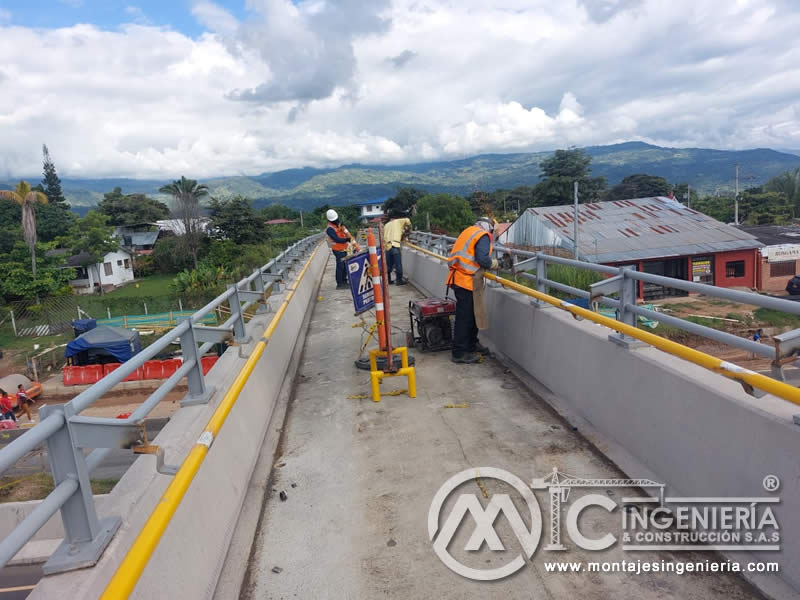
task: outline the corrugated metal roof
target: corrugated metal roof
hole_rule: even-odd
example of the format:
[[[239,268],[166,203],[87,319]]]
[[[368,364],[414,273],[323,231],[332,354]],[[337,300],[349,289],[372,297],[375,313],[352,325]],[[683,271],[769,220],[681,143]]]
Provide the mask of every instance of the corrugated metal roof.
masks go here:
[[[756,237],[684,206],[674,200],[664,197],[653,197],[579,205],[579,255],[589,261],[605,263],[756,248],[763,246]],[[574,217],[572,205],[528,208],[506,233],[505,239],[516,246],[555,247],[573,251]]]

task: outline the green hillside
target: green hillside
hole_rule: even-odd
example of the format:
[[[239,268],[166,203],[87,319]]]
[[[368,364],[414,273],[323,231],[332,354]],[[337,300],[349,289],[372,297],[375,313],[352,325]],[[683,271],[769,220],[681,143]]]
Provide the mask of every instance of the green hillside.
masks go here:
[[[222,177],[206,180],[213,196],[223,198],[240,195],[253,199],[257,206],[280,202],[301,209],[310,209],[325,204],[339,205],[391,196],[400,186],[414,186],[433,192],[468,194],[476,189],[487,191],[536,184],[539,180],[539,165],[551,152],[481,155],[460,160],[392,166],[355,164],[325,169],[310,168],[294,169],[251,176]],[[630,174],[645,173],[664,177],[673,183],[688,183],[702,195],[733,190],[736,164],[740,166],[740,186],[744,188],[762,184],[778,173],[800,166],[800,156],[768,149],[733,151],[693,148],[681,149],[653,146],[638,141],[620,144],[585,148],[586,153],[592,156],[592,175],[606,177],[612,186]],[[123,179],[78,179],[64,178],[62,182],[65,195],[77,211],[84,211],[97,203],[104,193],[119,185],[127,193],[146,193],[157,197],[157,189],[167,181]],[[12,181],[0,182],[0,188],[12,186]]]

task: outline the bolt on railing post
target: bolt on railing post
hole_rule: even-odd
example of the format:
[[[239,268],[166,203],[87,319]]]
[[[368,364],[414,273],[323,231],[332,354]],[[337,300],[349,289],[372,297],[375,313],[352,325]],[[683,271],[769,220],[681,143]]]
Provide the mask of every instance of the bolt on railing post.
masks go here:
[[[214,391],[213,387],[206,384],[202,369],[201,357],[198,354],[198,349],[194,334],[194,325],[190,322],[186,332],[180,338],[180,342],[181,350],[184,362],[194,360],[194,365],[189,371],[186,376],[188,393],[181,403],[182,406],[201,404],[206,404]]]
[[[241,344],[246,343],[251,339],[247,336],[244,319],[244,314],[241,308],[241,302],[237,285],[232,285],[228,287],[233,290],[229,300],[229,306],[232,314],[235,318],[233,324],[234,338],[234,342]]]
[[[84,453],[74,442],[70,431],[69,418],[74,416],[74,409],[70,404],[60,406],[46,405],[41,407],[39,413],[42,420],[56,412],[64,412],[65,424],[47,439],[48,458],[54,481],[56,486],[69,478],[77,480],[78,488],[60,508],[65,534],[64,540],[43,567],[43,573],[48,574],[92,566],[98,561],[103,551],[121,524],[121,519],[117,517],[98,518]]]

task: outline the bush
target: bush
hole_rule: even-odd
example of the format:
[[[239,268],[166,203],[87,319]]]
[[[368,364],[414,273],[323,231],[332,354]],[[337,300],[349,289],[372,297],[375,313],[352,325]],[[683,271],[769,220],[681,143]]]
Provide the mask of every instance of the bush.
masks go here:
[[[159,239],[154,247],[152,256],[154,264],[154,268],[156,272],[166,274],[177,273],[185,269],[190,269],[194,266],[191,253],[182,237],[174,236],[167,236]]]

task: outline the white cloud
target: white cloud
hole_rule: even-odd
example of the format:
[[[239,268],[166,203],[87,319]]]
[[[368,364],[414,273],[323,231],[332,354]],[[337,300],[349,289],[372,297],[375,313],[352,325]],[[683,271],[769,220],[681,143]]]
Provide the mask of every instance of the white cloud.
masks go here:
[[[62,175],[200,177],[359,161],[396,163],[456,157],[481,152],[522,151],[639,139],[676,146],[800,148],[800,40],[800,11],[791,0],[759,0],[722,4],[713,0],[612,0],[553,3],[549,0],[505,0],[493,3],[476,0],[383,0],[366,5],[350,0],[308,0],[294,4],[286,0],[247,0],[248,18],[242,21],[211,1],[194,2],[191,13],[211,31],[194,39],[162,27],[132,24],[108,32],[86,25],[49,30],[0,25],[0,81],[14,81],[15,94],[0,94],[0,177],[39,174],[41,143],[46,142]],[[133,4],[126,13],[135,21],[144,17]]]

